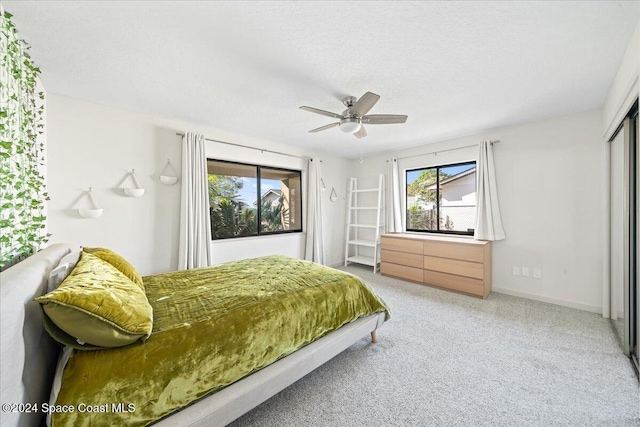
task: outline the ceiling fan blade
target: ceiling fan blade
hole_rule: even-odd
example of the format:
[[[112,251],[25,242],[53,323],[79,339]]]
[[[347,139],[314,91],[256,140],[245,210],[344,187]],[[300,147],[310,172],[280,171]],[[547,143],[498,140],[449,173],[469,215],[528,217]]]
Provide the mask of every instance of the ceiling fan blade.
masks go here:
[[[355,114],[359,117],[361,117],[367,113],[378,101],[380,97],[379,95],[370,92],[366,92],[350,109],[351,114]]]
[[[332,123],[328,125],[323,126],[309,131],[311,133],[313,133],[321,131],[338,126],[341,123],[337,122],[336,123]]]
[[[365,126],[361,126],[361,127],[358,131],[353,134],[356,138],[362,138],[367,136],[367,133],[364,127]]]
[[[339,119],[343,119],[343,116],[338,114],[323,110],[311,107],[306,106],[302,106],[298,108],[311,112],[322,115]]]
[[[367,115],[362,117],[362,123],[373,124],[386,124],[405,123],[408,117],[409,116],[403,115],[396,115],[380,114],[378,115]]]

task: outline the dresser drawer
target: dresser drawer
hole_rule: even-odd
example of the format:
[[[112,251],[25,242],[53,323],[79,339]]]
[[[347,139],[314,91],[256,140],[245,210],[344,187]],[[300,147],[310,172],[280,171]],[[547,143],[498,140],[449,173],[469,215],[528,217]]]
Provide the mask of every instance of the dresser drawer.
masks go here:
[[[421,269],[423,268],[423,257],[421,254],[417,254],[387,250],[383,250],[381,254],[381,261],[400,265],[413,267]]]
[[[483,279],[484,275],[484,265],[479,263],[443,258],[427,256],[424,256],[424,269],[434,271],[479,279]]]
[[[491,248],[491,242],[477,241],[458,237],[394,233],[381,236],[381,264],[380,271],[383,275],[451,290],[482,298],[486,298],[491,292],[492,287]]]
[[[402,252],[413,253],[423,255],[423,242],[419,240],[415,240],[396,238],[391,238],[383,236],[381,238],[381,248],[389,250]]]
[[[381,264],[380,270],[381,274],[386,275],[392,276],[416,282],[422,283],[424,277],[422,268],[409,267],[385,262],[383,261]]]
[[[433,241],[425,241],[423,244],[423,253],[424,255],[469,261],[481,263],[484,262],[484,246],[477,245],[473,244],[453,243]]]
[[[437,272],[436,271],[424,270],[424,283],[458,291],[482,297],[485,297],[484,285],[482,280],[472,278]]]

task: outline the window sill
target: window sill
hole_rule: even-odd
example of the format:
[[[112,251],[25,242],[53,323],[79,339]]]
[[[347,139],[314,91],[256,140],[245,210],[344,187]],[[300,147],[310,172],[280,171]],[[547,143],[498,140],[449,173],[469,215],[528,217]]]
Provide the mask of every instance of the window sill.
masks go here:
[[[281,238],[285,237],[302,236],[306,236],[306,232],[289,232],[291,233],[271,234],[254,236],[236,237],[223,239],[211,240],[211,243],[217,244],[218,243],[225,243],[245,241],[252,240],[260,239],[260,240],[264,239]]]
[[[394,233],[397,234],[409,234],[418,236],[437,237],[443,237],[457,239],[461,239],[474,240],[474,235],[463,235],[443,233],[423,232],[409,231],[405,231],[400,233]]]

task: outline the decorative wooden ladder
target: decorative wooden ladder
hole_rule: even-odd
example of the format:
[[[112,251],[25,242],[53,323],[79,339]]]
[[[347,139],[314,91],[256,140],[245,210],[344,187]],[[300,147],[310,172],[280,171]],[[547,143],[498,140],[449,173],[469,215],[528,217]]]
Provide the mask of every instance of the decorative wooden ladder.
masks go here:
[[[346,227],[345,258],[344,266],[347,266],[349,262],[372,266],[374,274],[378,269],[380,261],[380,235],[385,232],[385,217],[384,213],[385,205],[385,175],[380,173],[378,188],[358,189],[356,178],[350,178],[347,200]],[[377,206],[359,206],[357,197],[367,193],[377,193]],[[365,250],[368,254],[361,254],[361,248],[372,248]],[[375,212],[375,223],[372,218],[371,212]],[[358,214],[364,213],[366,218]],[[370,212],[367,216],[365,211]],[[373,252],[373,257],[369,254]]]

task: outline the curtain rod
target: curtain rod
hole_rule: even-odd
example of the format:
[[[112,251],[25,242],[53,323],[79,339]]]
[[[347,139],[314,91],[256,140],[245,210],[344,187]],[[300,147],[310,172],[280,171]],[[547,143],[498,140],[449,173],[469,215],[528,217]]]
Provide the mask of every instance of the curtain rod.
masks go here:
[[[240,144],[211,139],[205,137],[206,141],[214,142],[224,144],[238,147],[251,149],[263,152],[288,156],[298,158],[309,160],[314,160],[307,156],[296,155],[292,154],[275,151],[267,149],[263,149],[255,147],[248,146]],[[184,133],[176,133],[177,136],[184,136]]]
[[[469,145],[465,146],[442,150],[424,153],[413,155],[401,157],[397,157],[396,160],[406,159],[409,158],[422,156],[432,154],[436,154],[451,151],[468,148],[477,146],[477,144],[472,144],[474,145]],[[489,141],[491,145],[496,144],[500,142],[500,140],[492,140],[494,141]]]

